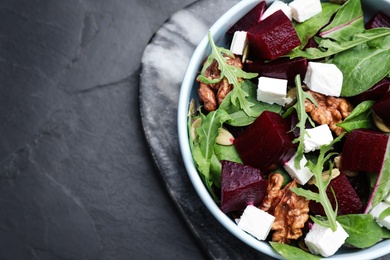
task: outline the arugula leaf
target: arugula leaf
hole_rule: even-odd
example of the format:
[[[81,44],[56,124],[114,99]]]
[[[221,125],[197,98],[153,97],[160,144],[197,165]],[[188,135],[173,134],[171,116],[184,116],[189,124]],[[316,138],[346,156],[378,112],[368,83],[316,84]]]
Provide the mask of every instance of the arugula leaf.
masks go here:
[[[343,85],[341,93],[341,96],[353,96],[361,93],[370,88],[390,73],[390,59],[388,58],[390,55],[390,35],[365,42],[355,47],[335,55],[333,62],[343,73]],[[389,34],[390,32],[390,28],[386,28]]]
[[[363,32],[365,29],[364,27],[363,12],[360,0],[350,0],[343,5],[341,7],[337,12],[331,23],[321,30],[320,35],[323,38],[327,38],[335,40],[339,42],[347,41],[355,34]]]
[[[189,132],[193,135],[190,139],[190,147],[194,161],[202,179],[215,201],[219,200],[212,188],[213,184],[218,187],[220,182],[220,171],[218,167],[218,161],[214,153],[214,148],[219,131],[225,121],[230,120],[230,116],[223,110],[218,110],[211,112],[206,116],[200,112],[201,125],[198,120],[193,121],[194,118],[190,117],[188,121]],[[194,127],[195,121],[197,123]]]
[[[282,112],[282,106],[275,104],[268,104],[257,100],[257,89],[256,85],[252,82],[248,80],[244,80],[242,86],[243,90],[249,94],[246,98],[248,101],[254,104],[252,108],[255,114],[252,116],[247,115],[239,106],[235,106],[231,100],[231,92],[227,95],[222,103],[219,108],[225,110],[229,114],[232,119],[229,124],[233,126],[245,126],[250,124],[264,111],[271,111],[277,113]]]
[[[293,144],[298,143],[297,154],[294,161],[294,166],[298,169],[300,169],[300,161],[302,160],[304,153],[304,136],[307,134],[305,130],[306,123],[307,119],[314,127],[314,123],[311,119],[306,112],[305,107],[305,100],[308,99],[317,106],[317,103],[310,93],[303,91],[301,83],[301,79],[298,73],[295,79],[295,83],[297,91],[297,102],[283,114],[284,118],[291,114],[294,109],[297,113],[298,118],[298,122],[296,126],[300,129],[299,137],[293,140]]]
[[[312,60],[326,58],[335,54],[342,52],[366,42],[380,38],[390,35],[390,28],[374,28],[354,35],[352,39],[348,41],[342,41],[340,42],[318,37],[317,40],[319,45],[318,48],[308,48],[303,51],[298,48],[296,48],[291,51],[286,55],[291,59],[299,57],[303,57]]]
[[[331,228],[334,232],[337,228],[336,222],[337,212],[337,205],[335,210],[334,210],[328,197],[326,191],[331,179],[330,177],[325,181],[323,180],[322,175],[323,170],[325,162],[329,161],[331,157],[338,153],[331,152],[333,153],[328,153],[336,142],[340,141],[344,134],[341,134],[328,145],[323,145],[320,150],[317,163],[315,164],[309,160],[306,165],[312,172],[316,180],[315,185],[318,189],[318,193],[313,192],[306,190],[302,188],[292,188],[290,189],[299,196],[303,196],[310,200],[313,200],[319,203],[323,206],[327,219],[327,221],[323,221],[316,218],[312,216],[313,221],[319,224]],[[332,170],[332,166],[330,162],[330,173]]]
[[[208,57],[202,69],[201,73],[198,77],[198,79],[207,84],[220,82],[225,76],[227,78],[228,82],[234,86],[231,92],[231,101],[233,105],[237,105],[249,116],[255,117],[256,113],[252,108],[254,104],[246,99],[248,95],[242,88],[242,82],[239,81],[238,78],[250,79],[255,77],[259,74],[255,73],[249,73],[245,72],[241,69],[235,66],[228,64],[223,54],[226,54],[234,58],[234,54],[229,50],[222,47],[218,47],[213,40],[210,32],[208,32],[208,36],[212,51]],[[204,76],[206,70],[210,65],[214,59],[217,61],[220,72],[220,78],[211,80]]]
[[[304,259],[311,260],[317,260],[322,258],[309,253],[308,253],[297,247],[291,246],[287,244],[284,244],[276,242],[269,242],[272,247],[276,251],[286,259],[293,260],[300,260]]]
[[[386,232],[383,232],[383,228],[380,227],[375,220],[370,214],[351,214],[347,215],[338,216],[337,220],[344,229],[348,234],[349,236],[346,241],[349,244],[355,247],[360,248],[366,248],[371,246],[382,240],[386,236]]]
[[[341,123],[340,123],[336,125],[341,127],[348,132],[350,132],[355,129],[365,129],[374,128],[374,125],[371,114],[371,107],[374,105],[375,101],[371,100],[367,100],[365,101],[364,101],[354,108],[350,115]]]

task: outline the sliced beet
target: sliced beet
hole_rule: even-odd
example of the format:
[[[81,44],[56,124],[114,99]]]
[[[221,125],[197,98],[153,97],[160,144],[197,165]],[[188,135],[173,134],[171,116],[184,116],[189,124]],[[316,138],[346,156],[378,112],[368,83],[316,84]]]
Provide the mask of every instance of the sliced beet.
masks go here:
[[[390,17],[383,13],[384,12],[379,11],[378,13],[369,20],[365,26],[366,29],[378,28],[383,27],[390,27]]]
[[[266,1],[262,1],[258,4],[245,15],[230,28],[227,32],[229,34],[234,34],[235,31],[246,31],[255,24],[259,22],[266,8]]]
[[[336,207],[336,201],[333,194],[331,189],[333,189],[335,195],[337,200],[338,208],[337,215],[355,214],[364,213],[364,206],[360,198],[350,183],[345,175],[341,173],[338,177],[334,178],[330,183],[327,190],[327,195],[332,205],[333,209],[337,208]],[[325,214],[324,210],[321,204],[314,201],[309,201],[309,207],[314,215],[320,215],[324,216]],[[314,188],[313,191],[317,191]]]
[[[281,58],[268,62],[259,59],[245,63],[244,66],[245,71],[250,72],[254,72],[259,74],[259,76],[264,76],[274,78],[283,79],[287,79],[289,83],[293,83],[297,74],[300,74],[303,79],[305,75],[307,70],[307,59],[300,57],[292,59],[286,58]]]
[[[383,164],[386,151],[387,144],[389,136],[385,134],[365,129],[356,129],[347,135],[347,137],[343,147],[342,154],[341,169],[351,171],[362,171],[366,172],[379,173],[381,169]]]
[[[221,161],[222,166],[221,181],[221,209],[225,214],[234,211],[244,210],[246,206],[252,204],[256,206],[261,204],[266,194],[266,190],[268,185],[268,180],[262,173],[260,170],[249,166],[229,161]]]
[[[287,53],[301,44],[300,40],[289,18],[280,9],[270,16],[249,28],[247,33],[250,50],[250,54],[265,59],[273,60]]]
[[[377,101],[372,107],[373,111],[375,111],[376,115],[381,119],[386,126],[390,126],[390,92],[387,92],[384,96]]]
[[[351,102],[356,105],[366,100],[378,100],[386,94],[390,88],[390,82],[389,78],[386,77],[364,92],[356,96],[352,97]]]
[[[279,114],[269,111],[265,111],[239,136],[234,140],[234,145],[244,163],[253,167],[258,168],[265,173],[273,169],[275,165],[282,165],[294,155],[296,151],[296,146],[292,143],[294,136],[292,132],[290,132],[290,125]]]

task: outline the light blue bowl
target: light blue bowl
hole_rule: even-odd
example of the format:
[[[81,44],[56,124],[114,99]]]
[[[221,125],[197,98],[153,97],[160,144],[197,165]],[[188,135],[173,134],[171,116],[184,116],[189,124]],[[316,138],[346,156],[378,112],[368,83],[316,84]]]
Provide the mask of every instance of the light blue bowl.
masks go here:
[[[197,98],[197,90],[194,83],[203,60],[209,55],[211,50],[206,34],[195,50],[189,63],[183,79],[179,98],[178,113],[178,131],[180,147],[185,166],[191,181],[201,199],[211,213],[228,231],[247,244],[263,253],[278,259],[283,259],[280,255],[274,251],[270,245],[266,242],[257,240],[242,230],[226,215],[221,211],[208,192],[201,179],[194,164],[190,150],[187,126],[187,118],[189,102],[193,98]],[[260,0],[242,0],[223,15],[210,29],[213,38],[217,45],[222,45],[227,30],[234,24],[245,14],[260,2]],[[390,253],[390,240],[385,240],[370,248],[361,250],[349,249],[342,248],[333,256],[326,259],[349,259],[353,260],[374,259],[386,255]],[[390,0],[362,0],[363,6],[370,9],[370,15],[377,10],[381,10],[390,16]],[[267,3],[273,2],[273,0],[268,0]]]

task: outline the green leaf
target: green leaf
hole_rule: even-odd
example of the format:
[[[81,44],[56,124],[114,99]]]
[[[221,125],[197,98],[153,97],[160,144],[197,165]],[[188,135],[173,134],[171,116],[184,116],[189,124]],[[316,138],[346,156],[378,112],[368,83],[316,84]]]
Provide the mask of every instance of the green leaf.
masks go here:
[[[363,17],[363,13],[360,0],[350,0],[343,5],[341,7],[337,12],[331,23],[321,30],[320,35],[323,38],[327,38],[332,39],[336,41],[341,42],[350,40],[352,36],[365,30],[364,25]]]
[[[354,96],[367,90],[390,73],[390,36],[388,36],[368,41],[353,48],[335,55],[333,62],[343,73],[343,84],[341,94],[341,96]],[[388,33],[390,33],[390,28],[386,28]]]
[[[346,242],[351,245],[358,248],[366,248],[371,246],[383,239],[386,233],[377,223],[373,217],[369,214],[353,214],[347,215],[338,216],[337,220],[347,233],[348,233],[349,237],[347,238]]]
[[[301,44],[300,49],[302,49],[312,37],[314,37],[318,31],[326,25],[330,20],[332,16],[340,7],[340,5],[331,3],[322,3],[322,12],[302,23],[295,23],[294,26],[295,29],[299,38],[300,38]]]
[[[214,148],[214,151],[219,160],[226,160],[239,163],[243,163],[234,145],[227,146],[223,145],[220,145],[216,144]]]
[[[316,256],[307,252],[306,252],[299,248],[285,244],[274,242],[270,242],[270,244],[273,248],[276,251],[286,259],[293,260],[300,260],[304,259],[311,260],[315,260],[322,259],[318,256]]]
[[[371,113],[371,108],[375,102],[376,101],[369,100],[365,100],[367,101],[364,101],[354,108],[350,115],[345,119],[344,119],[342,123],[336,125],[341,127],[348,132],[350,132],[355,129],[367,129],[374,128],[374,124]]]
[[[214,153],[214,148],[216,144],[216,138],[224,122],[230,120],[229,115],[223,110],[218,110],[211,112],[206,116],[200,113],[201,125],[196,127],[195,131],[193,131],[193,122],[197,122],[194,119],[199,117],[189,117],[188,124],[189,132],[196,135],[190,139],[190,146],[195,165],[205,185],[215,201],[218,201],[218,197],[213,190],[213,185],[218,187],[220,184],[220,167],[219,162]]]
[[[306,134],[306,121],[309,120],[313,124],[310,120],[310,118],[306,112],[305,107],[305,100],[308,99],[317,106],[317,103],[310,93],[303,91],[301,81],[300,75],[298,73],[295,79],[295,83],[297,91],[297,102],[288,110],[283,114],[284,118],[288,116],[293,110],[294,108],[297,113],[298,119],[297,127],[298,127],[300,132],[298,138],[294,139],[293,143],[298,143],[298,146],[294,162],[294,166],[298,169],[300,169],[300,161],[302,160],[304,153],[304,137]]]
[[[250,116],[243,111],[239,106],[233,104],[231,97],[232,97],[231,92],[227,95],[222,103],[219,108],[225,110],[229,114],[232,119],[229,124],[233,126],[246,126],[252,123],[262,112],[267,111],[271,111],[277,113],[281,112],[282,108],[280,105],[274,104],[270,104],[258,101],[257,98],[257,86],[252,82],[248,80],[244,80],[242,87],[243,91],[245,91],[248,95],[246,98],[249,102],[255,104],[251,108],[254,113],[254,116]]]
[[[382,212],[379,216],[379,219],[382,220],[389,216],[390,216],[390,207],[389,207],[384,210]]]
[[[357,46],[363,43],[390,35],[390,28],[376,28],[374,29],[367,30],[361,33],[355,34],[353,38],[348,41],[344,41],[340,42],[331,40],[332,39],[319,38],[318,42],[319,46],[318,48],[308,48],[303,51],[297,48],[293,50],[286,55],[291,58],[302,57],[312,60],[326,58],[338,53],[342,52]]]
[[[212,51],[208,57],[202,69],[201,73],[198,77],[198,79],[207,84],[220,82],[225,76],[227,78],[228,82],[234,86],[230,93],[231,97],[231,101],[235,106],[239,106],[247,115],[252,117],[256,115],[255,111],[252,110],[253,103],[248,101],[247,97],[248,95],[242,88],[242,82],[239,81],[239,78],[250,79],[255,77],[259,74],[255,73],[248,73],[235,66],[228,64],[223,54],[226,54],[234,58],[234,55],[231,51],[224,48],[216,46],[215,42],[214,42],[210,32],[208,32],[208,36]],[[220,72],[220,78],[211,80],[204,76],[206,70],[210,65],[214,59],[217,61]]]

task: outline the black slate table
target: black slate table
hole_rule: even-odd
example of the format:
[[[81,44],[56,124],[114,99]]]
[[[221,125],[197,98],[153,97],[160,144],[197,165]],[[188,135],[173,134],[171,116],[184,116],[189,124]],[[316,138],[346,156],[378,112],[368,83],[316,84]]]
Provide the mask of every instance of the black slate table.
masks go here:
[[[269,259],[236,239],[219,225],[199,200],[184,171],[177,144],[176,127],[176,104],[181,74],[192,50],[209,25],[238,0],[66,0],[2,0],[0,4],[0,249],[0,259],[254,259]],[[177,45],[182,63],[173,62],[173,67],[165,66],[173,77],[158,73],[155,65],[170,62],[152,55]],[[196,38],[183,38],[183,31]]]
[[[139,84],[140,64],[144,49],[153,35],[173,13],[192,3],[192,0],[9,0],[2,0],[0,4],[0,224],[0,259],[198,259],[207,258],[171,199],[152,157],[142,127],[139,104]]]

